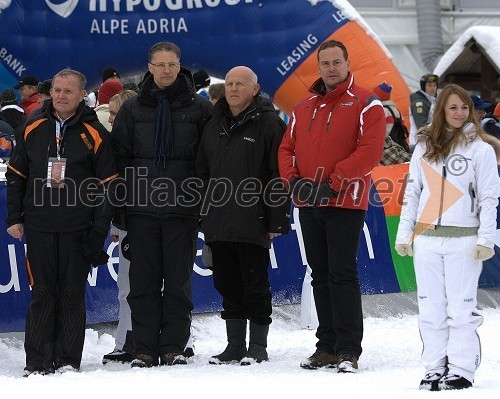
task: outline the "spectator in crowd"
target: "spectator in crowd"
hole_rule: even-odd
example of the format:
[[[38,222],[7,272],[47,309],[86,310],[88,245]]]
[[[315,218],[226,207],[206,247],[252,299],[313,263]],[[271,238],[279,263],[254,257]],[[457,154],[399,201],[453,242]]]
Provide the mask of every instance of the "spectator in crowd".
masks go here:
[[[107,82],[108,81],[115,81],[120,83],[121,81],[121,77],[117,69],[113,67],[108,67],[103,70],[102,75],[102,79],[103,83]]]
[[[199,70],[193,74],[193,78],[195,85],[195,90],[197,91],[209,86],[210,84],[211,79],[207,72],[205,70],[201,69]]]
[[[215,106],[216,102],[225,96],[225,84],[223,83],[216,83],[211,85],[210,85],[208,90],[209,98],[210,102]]]
[[[196,93],[191,73],[180,65],[181,52],[178,46],[169,42],[160,42],[151,47],[148,54],[148,66],[150,74],[145,78],[140,93],[123,104],[114,121],[112,133],[119,174],[127,179],[126,225],[131,259],[129,276],[131,289],[127,299],[132,312],[132,326],[136,348],[136,355],[131,367],[148,367],[157,366],[159,362],[164,365],[175,365],[186,364],[187,360],[183,353],[190,336],[192,303],[191,279],[199,219],[199,203],[193,199],[192,190],[183,182],[195,177],[195,162],[201,131],[211,116],[212,105]]]
[[[473,103],[467,92],[458,85],[450,84],[443,89],[438,98],[431,124],[420,133],[413,153],[397,235],[395,248],[400,256],[415,254],[414,261],[419,312],[418,323],[423,346],[421,358],[425,369],[425,375],[418,388],[425,390],[453,390],[472,387],[475,372],[481,361],[481,351],[477,328],[482,324],[483,318],[477,310],[477,290],[483,262],[493,256],[497,224],[497,206],[500,193],[500,182],[494,148],[482,140],[485,136],[478,121],[473,115]],[[491,137],[492,142],[500,151],[500,141]],[[443,208],[442,198],[449,199]]]
[[[382,102],[384,109],[386,121],[386,134],[382,158],[380,163],[383,165],[391,165],[409,162],[411,158],[411,154],[404,148],[393,140],[391,137],[391,133],[397,119],[403,125],[403,117],[401,113],[397,108],[394,102],[390,98],[392,90],[391,86],[384,82],[373,89],[373,91],[379,98]],[[405,139],[403,136],[401,139]]]
[[[109,100],[109,114],[108,123],[113,127],[114,120],[119,110],[125,101],[130,98],[138,94],[135,90],[124,90],[112,96]]]
[[[5,163],[4,158],[9,158],[13,150],[14,145],[15,141],[15,133],[13,128],[0,116],[0,163]]]
[[[135,351],[135,346],[132,331],[131,312],[130,307],[127,301],[127,296],[130,291],[129,273],[130,265],[130,257],[129,252],[121,247],[128,248],[128,239],[124,240],[126,236],[126,225],[120,225],[118,226],[112,225],[110,232],[113,242],[119,243],[118,247],[119,251],[119,265],[117,281],[119,305],[119,319],[115,337],[115,347],[113,351],[103,356],[103,364],[110,362],[119,362],[124,363],[133,362]],[[109,100],[109,116],[108,123],[112,126],[115,118],[118,111],[126,100],[138,94],[134,91],[130,90],[125,90],[112,96]]]
[[[497,122],[500,120],[500,103],[497,103],[495,107],[493,113],[493,117],[496,118]]]
[[[108,131],[111,131],[111,125],[109,122],[109,102],[110,98],[119,93],[123,91],[122,87],[119,81],[113,80],[108,80],[101,85],[98,92],[98,106],[94,110],[98,116],[99,120]]]
[[[227,73],[225,81],[225,97],[217,102],[212,120],[205,126],[196,163],[197,174],[204,181],[202,217],[205,242],[211,250],[214,286],[222,296],[223,311],[220,316],[225,320],[228,344],[223,352],[210,358],[209,363],[216,364],[240,362],[243,366],[268,360],[267,341],[272,310],[270,285],[268,276],[269,254],[272,239],[288,231],[290,206],[288,194],[279,178],[277,151],[286,127],[275,111],[272,102],[259,95],[260,87],[255,73],[249,67],[237,66]],[[250,206],[244,198],[245,194],[235,189],[246,182],[258,188],[255,193],[256,200]],[[211,204],[220,200],[220,187],[210,182],[219,181],[228,181],[233,189],[226,187],[228,194],[223,206]],[[248,352],[246,342],[247,320],[249,320],[249,339]]]
[[[40,107],[36,109],[31,113],[27,119],[27,123],[29,123],[35,119],[40,115],[42,115],[48,105],[44,103],[51,101],[50,91],[51,87],[52,79],[49,79],[39,83],[37,87],[37,91],[39,94],[38,102]]]
[[[500,128],[497,123],[495,119],[491,117],[486,117],[486,111],[492,104],[488,102],[484,102],[481,98],[475,95],[470,95],[474,106],[474,112],[475,116],[480,123],[484,131],[500,140]]]
[[[102,79],[103,85],[105,82],[112,81],[121,83],[121,78],[119,73],[117,69],[113,67],[106,67],[102,72]],[[94,108],[99,105],[98,96],[99,88],[98,90],[88,93],[85,99],[86,103],[89,107]]]
[[[416,137],[418,130],[429,123],[432,117],[432,112],[436,99],[437,94],[439,77],[434,74],[424,74],[420,80],[420,89],[410,95],[410,147],[414,146],[416,143]]]
[[[25,112],[26,116],[28,116],[36,109],[40,107],[40,104],[38,103],[39,93],[37,92],[37,88],[39,81],[35,76],[30,75],[22,76],[19,82],[13,89],[19,90],[21,101],[20,106]]]
[[[122,84],[122,87],[124,91],[129,90],[131,90],[137,93],[138,93],[140,89],[136,83],[132,81],[127,81]]]
[[[15,137],[17,138],[22,134],[26,120],[27,119],[23,109],[18,105],[18,101],[15,92],[11,89],[5,89],[0,96],[0,115],[15,131]]]
[[[52,81],[52,79],[48,79],[43,82],[39,82],[37,86],[37,91],[39,94],[38,102],[41,108],[45,101],[50,100],[51,100],[50,92]]]
[[[358,360],[362,352],[363,318],[356,257],[368,203],[371,170],[380,163],[385,138],[386,126],[385,116],[382,105],[374,93],[355,84],[346,47],[340,41],[330,40],[320,44],[317,55],[319,78],[311,86],[309,95],[295,106],[279,150],[279,165],[281,177],[288,182],[296,205],[300,208],[299,216],[308,264],[312,270],[312,286],[319,324],[316,334],[317,340],[315,353],[301,363],[301,368],[314,369],[324,367],[337,367],[337,371],[343,373],[357,372]]]
[[[111,81],[113,80],[105,82],[101,86],[98,94],[98,98],[99,104],[109,104],[109,100],[116,94],[120,93],[123,89],[121,84],[117,81]]]
[[[193,78],[195,86],[195,90],[202,96],[207,99],[209,99],[209,96],[205,88],[209,86],[210,84],[211,79],[210,77],[205,70],[201,69],[193,74]]]
[[[31,292],[31,298],[26,319],[25,338],[26,363],[25,375],[54,373],[56,369],[77,371],[80,367],[85,334],[86,313],[85,300],[85,288],[90,265],[96,266],[107,262],[108,256],[102,251],[113,213],[107,198],[96,186],[103,189],[117,176],[109,134],[98,121],[95,113],[86,107],[84,101],[86,78],[80,72],[65,68],[54,76],[51,94],[52,99],[44,113],[29,124],[22,135],[18,137],[16,147],[8,165],[7,177],[7,231],[13,238],[21,240],[26,234],[27,254],[27,267]],[[53,205],[53,198],[57,198],[57,206]],[[42,181],[39,177],[48,177]]]

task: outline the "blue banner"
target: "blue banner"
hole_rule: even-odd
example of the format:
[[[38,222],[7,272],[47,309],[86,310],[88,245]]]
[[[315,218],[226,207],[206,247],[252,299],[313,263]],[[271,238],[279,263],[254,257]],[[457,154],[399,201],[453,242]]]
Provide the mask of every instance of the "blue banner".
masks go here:
[[[397,257],[393,258],[391,254],[392,243],[390,242],[384,209],[379,200],[371,202],[366,218],[358,254],[358,270],[362,294],[384,294],[402,292],[395,271],[395,262],[401,262],[404,258]],[[25,265],[25,243],[11,238],[6,232],[6,228],[0,228],[0,332],[24,331],[25,317],[30,298],[30,290]],[[288,235],[281,236],[273,240],[269,272],[274,304],[299,303],[307,261],[298,216],[298,209],[292,209],[291,229]],[[110,258],[108,264],[90,270],[86,292],[87,318],[88,324],[118,320],[118,292],[116,283],[118,268],[118,246],[108,238],[105,245]],[[221,310],[221,298],[213,286],[212,273],[201,263],[201,249],[203,245],[203,233],[199,232],[197,257],[193,266],[193,296],[196,312],[207,312]],[[495,257],[485,263],[480,282],[480,288],[500,288],[500,249],[497,245]],[[6,189],[5,182],[0,182],[0,220],[6,220]],[[372,198],[379,198],[372,184]],[[409,274],[413,269],[411,263],[405,267]]]

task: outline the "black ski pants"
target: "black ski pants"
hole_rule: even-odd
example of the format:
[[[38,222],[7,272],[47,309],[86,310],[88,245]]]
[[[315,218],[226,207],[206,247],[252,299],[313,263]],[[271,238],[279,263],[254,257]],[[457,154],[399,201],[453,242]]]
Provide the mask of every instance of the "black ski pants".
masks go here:
[[[258,245],[249,243],[216,241],[209,244],[212,251],[213,274],[214,286],[223,297],[221,317],[225,319],[248,319],[259,325],[269,325],[271,321],[272,306],[271,302],[272,298],[268,276],[269,256],[269,249]]]
[[[193,308],[191,280],[196,248],[198,220],[184,217],[166,217],[162,219],[153,216],[133,214],[128,216],[127,223],[131,260],[129,276],[130,282],[130,292],[127,297],[131,310],[132,328],[137,354],[145,354],[155,357],[169,353],[182,353],[189,339],[191,324],[191,313]]]
[[[308,264],[312,271],[312,287],[319,324],[316,334],[318,341],[316,345],[318,350],[337,355],[346,354],[355,355],[358,359],[362,352],[361,343],[363,335],[363,321],[361,295],[358,277],[357,262],[357,254],[361,232],[364,224],[365,211],[339,208],[335,207],[300,208],[299,216]]]
[[[84,341],[86,320],[85,291],[87,278],[90,268],[90,263],[82,254],[82,237],[87,231],[58,233],[40,232],[26,229],[27,256],[26,263],[32,292],[26,320],[25,339],[26,365],[48,368],[70,365],[76,368],[80,367]]]

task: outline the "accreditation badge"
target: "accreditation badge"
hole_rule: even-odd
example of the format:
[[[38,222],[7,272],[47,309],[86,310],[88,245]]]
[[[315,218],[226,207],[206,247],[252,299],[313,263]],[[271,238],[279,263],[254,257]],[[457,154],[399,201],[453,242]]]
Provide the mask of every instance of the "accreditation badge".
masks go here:
[[[47,186],[53,188],[61,188],[65,187],[64,178],[65,180],[65,175],[66,163],[67,159],[63,158],[49,157],[48,161],[47,176]]]

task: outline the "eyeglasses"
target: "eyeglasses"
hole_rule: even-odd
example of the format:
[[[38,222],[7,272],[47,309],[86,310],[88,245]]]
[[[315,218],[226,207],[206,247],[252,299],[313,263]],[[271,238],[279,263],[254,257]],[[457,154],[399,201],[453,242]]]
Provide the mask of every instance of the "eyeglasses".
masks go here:
[[[149,62],[149,64],[150,64],[157,68],[162,69],[168,68],[170,70],[174,69],[180,66],[180,63],[172,63],[174,62],[168,63],[153,63]]]

